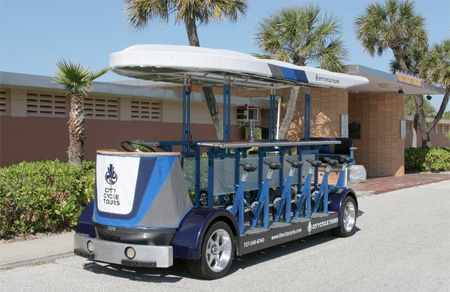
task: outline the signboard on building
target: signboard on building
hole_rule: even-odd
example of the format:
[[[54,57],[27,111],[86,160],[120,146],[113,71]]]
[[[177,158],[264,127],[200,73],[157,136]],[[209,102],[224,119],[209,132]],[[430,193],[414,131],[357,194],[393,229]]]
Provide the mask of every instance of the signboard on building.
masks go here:
[[[342,114],[341,117],[341,137],[344,138],[348,138],[349,136],[349,129],[348,118],[348,114]]]
[[[396,81],[399,83],[401,83],[413,86],[422,88],[424,83],[422,78],[420,78],[420,77],[406,72],[400,71],[396,71],[395,75],[396,77]]]
[[[404,120],[400,120],[400,137],[403,141],[404,140],[406,139],[406,121]]]

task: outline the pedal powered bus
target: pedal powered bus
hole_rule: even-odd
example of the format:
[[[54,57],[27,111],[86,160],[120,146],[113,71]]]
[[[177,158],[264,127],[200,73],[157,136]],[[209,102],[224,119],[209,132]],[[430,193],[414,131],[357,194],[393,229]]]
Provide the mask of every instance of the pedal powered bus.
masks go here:
[[[138,142],[126,140],[121,143],[123,150],[101,150],[97,151],[95,200],[84,209],[79,219],[74,240],[74,253],[95,261],[134,267],[149,267],[166,268],[172,266],[174,258],[186,259],[190,272],[200,277],[210,279],[224,277],[232,264],[233,258],[331,229],[339,236],[350,236],[355,233],[358,205],[354,191],[347,187],[347,166],[354,160],[350,157],[322,155],[320,150],[341,143],[336,140],[311,140],[310,135],[310,87],[346,88],[368,83],[368,79],[309,67],[302,67],[279,61],[261,59],[233,51],[180,46],[156,45],[138,45],[110,55],[110,67],[116,74],[141,79],[183,84],[183,124],[181,141]],[[231,141],[231,87],[265,89],[269,91],[270,113],[269,139],[254,141]],[[191,84],[204,86],[223,87],[223,141],[192,141],[190,133]],[[305,138],[299,141],[276,140],[276,90],[292,86],[305,86]],[[340,169],[337,185],[328,184],[328,176],[332,167]],[[320,182],[318,173],[318,167],[326,169]]]

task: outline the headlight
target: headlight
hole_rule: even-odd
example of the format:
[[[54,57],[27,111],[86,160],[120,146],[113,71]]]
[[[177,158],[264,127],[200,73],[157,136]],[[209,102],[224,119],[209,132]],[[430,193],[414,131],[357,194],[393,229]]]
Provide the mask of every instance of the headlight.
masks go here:
[[[136,256],[136,251],[133,249],[135,248],[129,247],[128,246],[125,250],[125,256],[129,259],[131,260],[132,259]]]

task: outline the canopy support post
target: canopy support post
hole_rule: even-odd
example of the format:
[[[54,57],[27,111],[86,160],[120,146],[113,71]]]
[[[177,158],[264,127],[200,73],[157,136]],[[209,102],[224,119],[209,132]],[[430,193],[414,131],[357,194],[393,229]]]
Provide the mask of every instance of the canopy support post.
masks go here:
[[[275,125],[276,109],[275,90],[275,88],[271,88],[270,101],[270,114],[269,133],[269,139],[271,140],[275,140]]]
[[[309,87],[305,87],[305,139],[306,141],[310,141],[310,135],[311,117],[311,106],[310,93],[310,89]]]
[[[223,141],[226,142],[231,141],[231,88],[230,81],[229,77],[224,79],[223,92]]]

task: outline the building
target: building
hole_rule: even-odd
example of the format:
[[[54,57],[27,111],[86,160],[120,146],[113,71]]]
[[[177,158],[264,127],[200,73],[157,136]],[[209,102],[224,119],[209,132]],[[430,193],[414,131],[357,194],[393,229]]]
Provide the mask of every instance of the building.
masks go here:
[[[348,73],[363,76],[369,79],[369,84],[348,90],[343,89],[311,88],[311,137],[352,137],[357,148],[356,155],[357,163],[365,166],[369,176],[383,176],[402,175],[404,171],[404,154],[406,125],[404,119],[404,99],[400,89],[406,94],[427,94],[440,93],[440,89],[422,84],[418,86],[415,79],[405,83],[405,78],[358,65],[350,66]],[[182,128],[182,92],[179,86],[162,85],[136,80],[114,83],[94,82],[93,90],[85,100],[86,127],[85,158],[94,161],[96,149],[119,148],[121,140],[136,139],[148,141],[180,140]],[[67,125],[69,104],[61,89],[53,83],[51,77],[4,72],[0,72],[0,167],[24,161],[54,159],[67,160],[68,134]],[[240,117],[244,105],[249,105],[256,122],[256,126],[267,127],[269,123],[268,98],[269,92],[262,90],[252,90],[232,89],[232,139],[244,139],[244,129]],[[215,132],[200,88],[193,87],[192,99],[191,131],[194,140],[208,140],[215,139]],[[300,94],[294,119],[286,137],[295,141],[303,137],[304,127],[303,117],[304,109],[304,94]],[[283,116],[289,97],[290,89],[283,89],[276,92],[281,101],[281,116]],[[215,92],[220,108],[222,93],[221,89],[217,89]]]
[[[450,120],[441,119],[430,133],[430,139],[433,147],[450,147]],[[414,123],[414,116],[406,116],[405,121],[406,119],[406,134],[405,147],[407,148],[412,147],[416,148],[421,147],[421,143],[420,132],[415,134]],[[432,122],[433,118],[425,118],[428,125]]]

